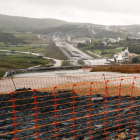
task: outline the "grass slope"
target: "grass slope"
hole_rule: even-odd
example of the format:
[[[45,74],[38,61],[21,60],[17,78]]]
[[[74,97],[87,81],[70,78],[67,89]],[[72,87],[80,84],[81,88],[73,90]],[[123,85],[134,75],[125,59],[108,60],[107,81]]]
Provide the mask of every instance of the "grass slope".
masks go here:
[[[103,51],[99,49],[100,50],[94,50],[93,53],[100,55],[103,57],[110,57],[114,54],[118,53],[122,51],[122,49],[117,49],[113,48],[115,49],[106,49]],[[101,53],[103,52],[107,52],[109,54],[102,55]]]
[[[12,69],[21,69],[30,67],[38,65],[46,66],[44,65],[51,63],[51,60],[47,60],[42,58],[36,57],[38,56],[24,55],[12,55],[14,56],[8,55],[3,55],[1,52],[0,55],[0,77],[2,77],[4,75],[5,71]]]
[[[49,57],[57,59],[63,60],[67,59],[66,60],[68,59],[59,48],[59,47],[56,46],[51,44],[52,45],[48,45],[46,48],[46,52],[44,53],[46,57]]]

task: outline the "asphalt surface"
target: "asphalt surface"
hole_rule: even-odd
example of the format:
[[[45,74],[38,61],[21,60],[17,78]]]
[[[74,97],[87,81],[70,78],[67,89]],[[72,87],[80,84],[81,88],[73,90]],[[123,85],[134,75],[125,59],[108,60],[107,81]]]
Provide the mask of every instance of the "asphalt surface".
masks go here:
[[[63,42],[59,41],[54,42],[56,43],[56,44],[61,50],[70,60],[74,60],[87,59],[91,60],[94,59],[94,58],[87,54],[77,48],[70,44],[65,42],[63,45]],[[73,57],[66,52],[66,50],[67,50],[72,53],[75,52],[77,52],[79,55],[79,57],[75,56],[76,57]]]
[[[112,72],[88,72],[92,69],[87,69],[86,68],[85,73],[83,69],[79,69],[75,70],[58,70],[54,71],[42,72],[28,73],[18,74],[13,77],[44,77],[42,76],[48,77],[59,76],[57,77],[66,76],[79,76],[94,75],[100,75],[104,74],[107,75],[122,76],[140,76],[137,72],[137,74],[128,74],[124,73]]]

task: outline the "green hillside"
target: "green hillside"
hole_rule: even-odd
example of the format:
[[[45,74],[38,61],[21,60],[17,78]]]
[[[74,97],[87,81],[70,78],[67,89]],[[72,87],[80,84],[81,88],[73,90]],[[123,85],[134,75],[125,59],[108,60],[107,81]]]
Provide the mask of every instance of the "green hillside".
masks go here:
[[[62,36],[69,35],[80,37],[85,37],[85,36],[89,37],[89,34],[88,27],[91,26],[93,25],[89,23],[75,23],[67,22],[55,19],[48,19],[50,18],[44,19],[29,18],[23,17],[19,17],[13,16],[1,15],[0,13],[0,30],[8,32],[8,33],[12,32],[19,33],[32,32],[36,34],[41,34],[58,35]]]
[[[9,16],[0,14],[0,28],[11,29],[15,30],[16,29],[20,29],[18,30],[24,29],[28,30],[43,28],[58,27],[64,24],[68,24],[68,22],[63,21],[55,19],[43,19],[29,18],[23,17]]]

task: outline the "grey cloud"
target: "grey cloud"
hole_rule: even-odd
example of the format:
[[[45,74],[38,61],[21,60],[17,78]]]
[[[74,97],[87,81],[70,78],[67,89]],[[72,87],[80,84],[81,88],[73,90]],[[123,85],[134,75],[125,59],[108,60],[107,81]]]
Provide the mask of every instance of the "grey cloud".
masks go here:
[[[10,15],[21,16],[37,18],[54,18],[68,21],[77,22],[89,22],[101,24],[140,24],[139,15],[140,17],[140,10],[139,6],[140,4],[140,0],[0,0],[0,14],[5,14]]]

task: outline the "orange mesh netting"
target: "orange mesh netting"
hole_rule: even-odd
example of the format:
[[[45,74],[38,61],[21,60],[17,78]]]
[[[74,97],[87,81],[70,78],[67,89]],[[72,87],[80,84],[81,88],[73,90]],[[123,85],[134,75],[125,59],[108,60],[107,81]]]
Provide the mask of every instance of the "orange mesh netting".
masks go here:
[[[84,140],[135,140],[133,139],[139,140],[140,138],[140,77],[126,76],[102,75],[93,75],[91,76],[79,76],[57,77],[37,77],[15,78],[14,77],[12,81],[10,78],[2,79],[0,81],[0,128],[0,139],[27,140]]]

